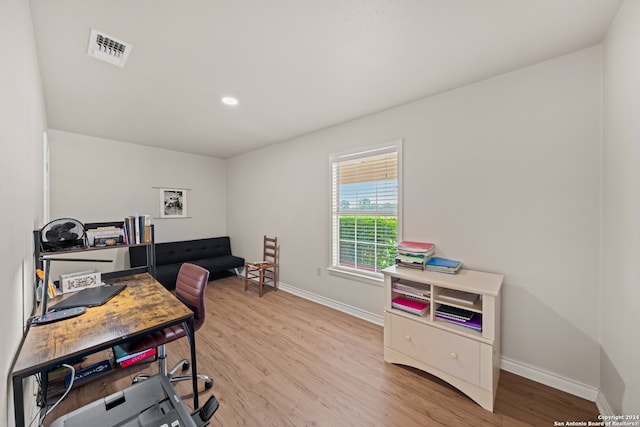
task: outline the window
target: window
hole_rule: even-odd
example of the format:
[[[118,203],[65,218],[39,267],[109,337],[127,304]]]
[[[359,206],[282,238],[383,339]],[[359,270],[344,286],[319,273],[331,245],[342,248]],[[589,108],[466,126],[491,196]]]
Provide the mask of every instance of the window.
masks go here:
[[[399,230],[399,215],[401,180],[400,166],[402,141],[395,141],[377,146],[364,148],[354,151],[332,155],[330,159],[332,171],[332,269],[375,277],[382,277],[381,270],[395,263]]]

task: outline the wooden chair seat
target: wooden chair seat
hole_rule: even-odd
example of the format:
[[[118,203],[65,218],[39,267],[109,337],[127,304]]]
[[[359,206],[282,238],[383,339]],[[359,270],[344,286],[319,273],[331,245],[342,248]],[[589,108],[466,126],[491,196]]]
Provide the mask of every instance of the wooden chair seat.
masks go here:
[[[259,262],[247,263],[245,264],[251,268],[259,269],[262,268],[262,269],[275,267],[276,264],[272,262],[268,262],[264,261],[265,262]]]

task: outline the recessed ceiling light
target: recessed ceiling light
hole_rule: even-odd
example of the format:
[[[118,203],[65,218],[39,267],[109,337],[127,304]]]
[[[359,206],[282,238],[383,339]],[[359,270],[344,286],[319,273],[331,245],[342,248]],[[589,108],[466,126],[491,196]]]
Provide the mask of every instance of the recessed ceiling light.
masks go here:
[[[232,97],[223,97],[222,99],[222,103],[232,106],[238,105],[238,101],[236,98]]]

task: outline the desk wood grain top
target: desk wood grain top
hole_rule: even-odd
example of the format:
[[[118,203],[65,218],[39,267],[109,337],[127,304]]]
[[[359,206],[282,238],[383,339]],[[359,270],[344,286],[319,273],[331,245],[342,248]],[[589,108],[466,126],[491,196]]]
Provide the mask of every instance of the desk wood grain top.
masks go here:
[[[128,338],[186,320],[193,316],[193,312],[182,303],[151,276],[146,273],[109,280],[111,284],[122,283],[128,284],[125,289],[102,306],[88,308],[84,314],[76,317],[48,324],[31,326],[25,338],[19,355],[14,366],[13,375],[30,375],[49,365],[62,363],[71,358],[117,344]]]

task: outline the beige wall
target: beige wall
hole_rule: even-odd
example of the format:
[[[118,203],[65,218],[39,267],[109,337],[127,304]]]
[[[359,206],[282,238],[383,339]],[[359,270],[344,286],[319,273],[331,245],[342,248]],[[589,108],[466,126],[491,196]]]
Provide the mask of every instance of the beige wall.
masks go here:
[[[601,388],[613,414],[640,414],[640,341],[637,336],[640,322],[640,228],[640,52],[637,47],[640,36],[640,2],[627,0],[622,6],[608,33],[604,46],[604,121],[602,231],[603,237],[602,253],[601,326]]]
[[[51,164],[50,173],[51,203],[51,218],[72,217],[84,222],[119,221],[130,215],[149,214],[155,227],[156,242],[162,242],[221,236],[226,235],[225,203],[226,171],[225,161],[219,159],[138,145],[54,130],[49,130]],[[115,264],[52,263],[52,275],[95,268],[100,271],[119,270],[128,266],[128,256],[126,250],[115,249],[92,254],[92,258],[98,257],[115,260]],[[160,206],[159,187],[187,189],[187,218],[159,218]]]
[[[13,393],[10,380],[11,366],[21,340],[26,318],[31,315],[33,306],[34,282],[32,230],[42,225],[43,187],[43,132],[46,128],[43,97],[28,2],[17,0],[2,0],[0,4],[0,94],[0,195],[2,202],[3,241],[0,247],[0,279],[3,301],[0,311],[0,320],[3,351],[0,352],[0,369],[3,379],[0,383],[0,425],[14,425]],[[25,381],[26,410],[27,418],[31,417],[33,402],[33,388]]]
[[[383,308],[382,287],[328,275],[324,269],[329,264],[330,186],[328,156],[334,152],[396,139],[404,139],[404,239],[433,241],[442,255],[462,260],[468,268],[505,273],[503,308],[503,357],[511,368],[522,367],[566,379],[581,391],[595,393],[599,384],[598,287],[601,103],[601,47],[594,47],[315,133],[227,160],[227,229],[238,252],[247,258],[259,257],[262,234],[278,235],[281,248],[281,280],[284,284],[380,317]]]

